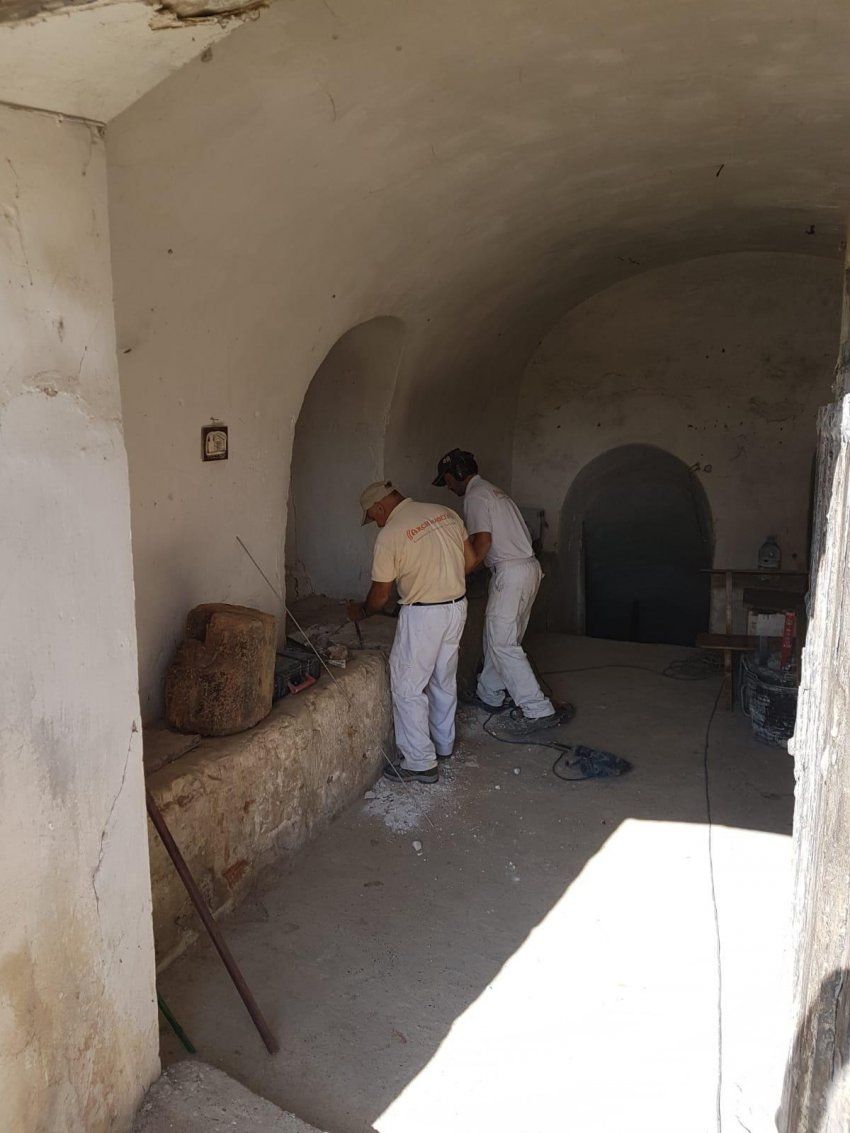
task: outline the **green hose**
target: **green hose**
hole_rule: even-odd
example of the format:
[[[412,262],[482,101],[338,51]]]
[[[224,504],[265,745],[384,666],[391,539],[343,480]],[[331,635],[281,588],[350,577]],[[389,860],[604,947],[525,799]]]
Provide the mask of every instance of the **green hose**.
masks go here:
[[[191,1054],[196,1054],[197,1052],[187,1035],[170,1010],[161,995],[157,993],[158,1007],[187,1052]]]

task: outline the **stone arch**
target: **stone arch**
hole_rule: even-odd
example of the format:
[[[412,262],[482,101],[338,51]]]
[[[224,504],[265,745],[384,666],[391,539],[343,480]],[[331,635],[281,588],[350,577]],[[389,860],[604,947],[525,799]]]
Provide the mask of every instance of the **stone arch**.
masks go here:
[[[700,571],[712,565],[714,539],[711,510],[702,485],[683,462],[665,450],[651,445],[629,444],[611,449],[587,463],[575,478],[562,507],[559,538],[560,620],[569,632],[628,640],[657,641],[693,645],[696,633],[709,627],[710,577]]]
[[[287,593],[292,600],[314,593],[339,598],[359,595],[369,582],[373,529],[361,529],[358,516],[358,495],[364,484],[384,476],[384,444],[390,405],[403,351],[404,326],[394,317],[376,317],[352,327],[337,340],[318,368],[306,392],[295,428],[291,471],[285,553]]]

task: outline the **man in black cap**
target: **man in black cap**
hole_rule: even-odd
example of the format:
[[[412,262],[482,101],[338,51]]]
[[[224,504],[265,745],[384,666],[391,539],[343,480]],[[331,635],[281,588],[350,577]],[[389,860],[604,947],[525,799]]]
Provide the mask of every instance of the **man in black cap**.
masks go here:
[[[507,726],[516,734],[527,734],[559,724],[569,718],[569,710],[557,710],[543,692],[521,644],[542,577],[540,565],[533,553],[529,533],[519,509],[506,493],[481,477],[473,453],[454,448],[439,460],[434,486],[445,486],[463,500],[464,518],[477,565],[484,563],[492,571],[485,620],[484,645],[484,664],[478,682],[475,700],[478,705],[492,711],[502,709],[507,692],[514,703]]]

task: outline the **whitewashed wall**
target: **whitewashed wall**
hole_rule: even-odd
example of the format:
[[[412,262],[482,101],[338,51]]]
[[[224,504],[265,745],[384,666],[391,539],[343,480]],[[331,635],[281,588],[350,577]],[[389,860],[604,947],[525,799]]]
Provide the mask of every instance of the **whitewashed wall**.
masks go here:
[[[661,447],[695,470],[712,510],[716,566],[755,568],[759,547],[769,533],[778,536],[786,569],[806,570],[809,502],[818,408],[829,399],[840,316],[841,268],[834,261],[787,254],[736,253],[693,260],[646,272],[603,291],[570,311],[547,335],[527,367],[519,392],[514,451],[514,493],[521,503],[546,509],[548,524],[546,549],[557,551],[559,518],[570,485],[589,461],[617,446],[638,443]]]
[[[4,878],[0,900],[0,1125],[7,1130],[84,1130],[91,1133],[126,1127],[147,1083],[159,1072],[149,873],[139,725],[127,466],[123,441],[114,336],[107,222],[104,144],[94,127],[0,107],[0,325],[0,594],[2,711],[0,715],[0,854]]]

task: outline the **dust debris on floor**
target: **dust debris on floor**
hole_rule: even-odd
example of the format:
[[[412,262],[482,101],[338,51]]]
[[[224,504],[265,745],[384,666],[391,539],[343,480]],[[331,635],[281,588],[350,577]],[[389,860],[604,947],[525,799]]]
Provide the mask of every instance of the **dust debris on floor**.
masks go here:
[[[364,797],[363,813],[365,817],[379,821],[391,831],[400,834],[429,829],[429,824],[437,813],[443,816],[454,814],[459,806],[455,783],[469,770],[478,765],[473,762],[460,763],[464,758],[463,745],[459,745],[449,766],[441,765],[439,783],[424,787],[418,784],[398,784],[380,777]]]

